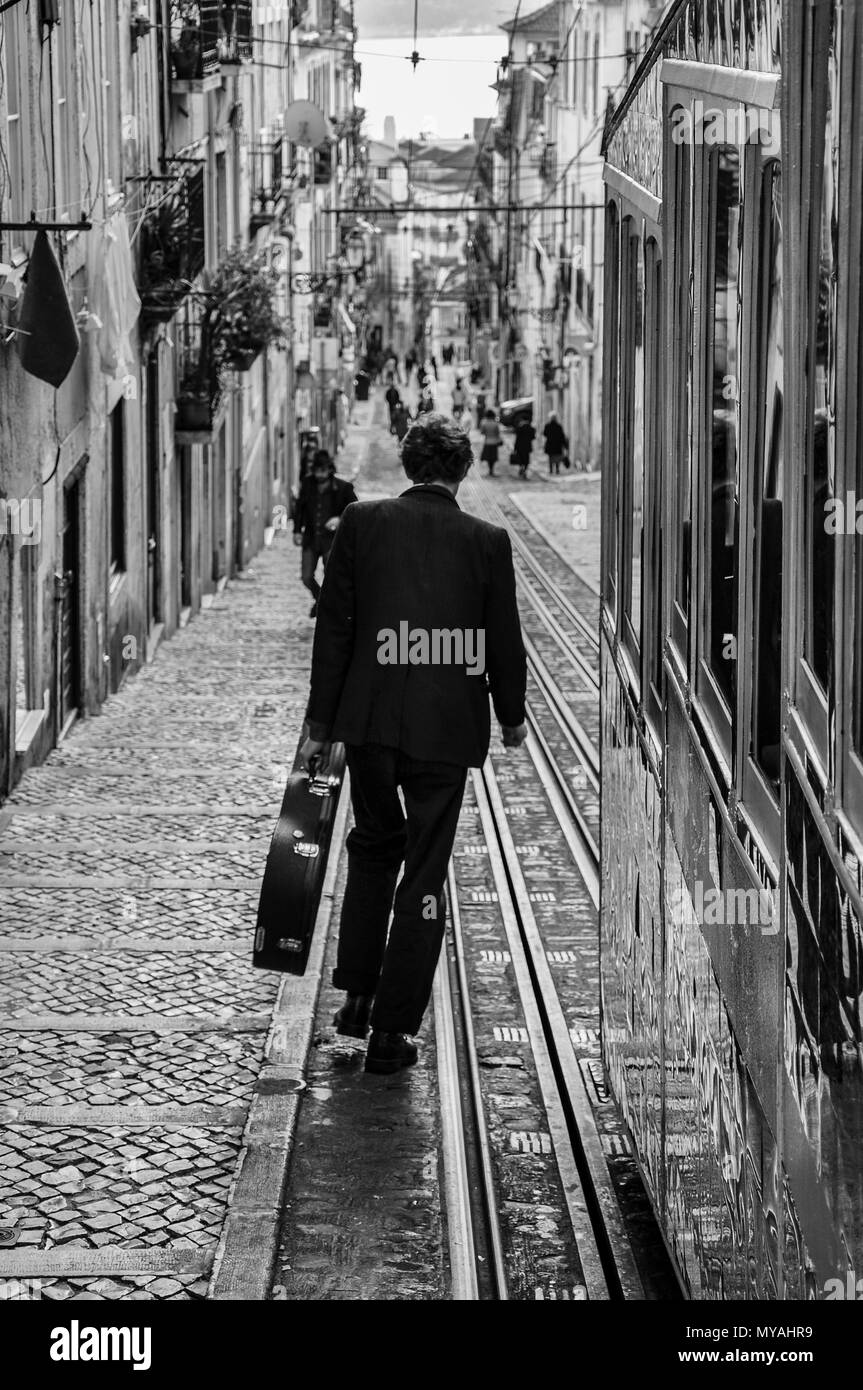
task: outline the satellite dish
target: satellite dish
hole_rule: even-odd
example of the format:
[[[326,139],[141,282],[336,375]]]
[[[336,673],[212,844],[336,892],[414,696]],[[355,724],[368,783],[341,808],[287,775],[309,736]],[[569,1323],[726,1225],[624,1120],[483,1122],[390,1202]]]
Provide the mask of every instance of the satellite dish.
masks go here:
[[[318,106],[308,100],[299,100],[290,104],[285,114],[285,130],[288,137],[293,143],[307,147],[318,147],[329,139],[326,118]]]

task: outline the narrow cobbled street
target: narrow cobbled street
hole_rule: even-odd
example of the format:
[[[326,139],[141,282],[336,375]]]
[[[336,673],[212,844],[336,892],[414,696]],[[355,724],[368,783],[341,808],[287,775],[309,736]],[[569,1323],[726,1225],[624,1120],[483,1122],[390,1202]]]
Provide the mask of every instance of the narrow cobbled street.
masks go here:
[[[306,977],[298,979],[252,970],[251,941],[262,869],[305,704],[313,628],[290,533],[276,530],[272,544],[94,718],[80,722],[44,765],[28,772],[0,813],[0,1017],[0,1176],[0,1278],[45,1299],[163,1299],[327,1297],[446,1298],[446,1268],[437,1162],[439,1139],[432,1020],[412,1086],[409,1117],[389,1087],[370,1098],[357,1068],[362,1054],[337,1046],[325,1027],[334,1002],[322,930]],[[343,1260],[337,1286],[320,1275],[331,1262],[332,1203],[313,1186],[299,1211],[281,1209],[300,1095],[309,1107],[310,1143],[327,1119],[316,1107],[331,1096],[333,1065],[352,1084],[355,1123],[341,1116],[346,1165],[361,1158],[370,1181],[355,1170],[356,1231],[392,1239],[393,1260],[359,1246]],[[358,403],[339,467],[366,499],[404,486],[380,391],[367,403]],[[537,467],[538,488],[524,488],[524,500],[565,529],[567,513]],[[345,857],[334,855],[323,912],[340,900]],[[314,1147],[294,1156],[299,1182],[314,1159]],[[370,1140],[355,1154],[359,1108]],[[322,973],[325,987],[315,1023],[315,1000]],[[330,1141],[326,1168],[331,1173],[338,1152]],[[394,1105],[403,1133],[393,1143]],[[447,402],[449,372],[438,393]]]

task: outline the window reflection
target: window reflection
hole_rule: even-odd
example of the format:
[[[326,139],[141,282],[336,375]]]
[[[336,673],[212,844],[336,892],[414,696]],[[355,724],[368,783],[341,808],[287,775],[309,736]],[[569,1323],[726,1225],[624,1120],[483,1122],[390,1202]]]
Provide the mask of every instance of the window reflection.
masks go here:
[[[708,650],[711,669],[729,709],[733,713],[736,687],[737,617],[738,355],[738,303],[740,207],[740,155],[736,148],[724,147],[716,151],[714,167],[716,193],[713,258],[711,397],[711,424],[709,474]]]
[[[646,267],[645,340],[653,361],[644,368],[650,371],[651,392],[657,402],[665,401],[665,355],[661,332],[663,294],[662,265],[656,241],[652,239],[647,244]],[[654,411],[650,439],[650,453],[647,465],[651,479],[651,516],[648,522],[649,545],[652,550],[651,568],[652,574],[651,587],[655,589],[662,571],[663,497],[660,490],[665,476],[661,454],[664,435],[660,411]],[[661,687],[661,673],[663,638],[663,613],[660,593],[654,593],[652,607],[652,634],[646,634],[647,646],[653,645],[648,657],[649,676],[658,691]]]
[[[606,497],[606,568],[604,584],[605,599],[613,609],[615,600],[617,539],[618,533],[617,500],[618,434],[619,428],[619,355],[618,351],[620,319],[619,294],[619,227],[616,207],[612,202],[607,209],[605,240],[605,254],[608,270],[606,287],[608,298],[606,337],[607,348],[605,393],[606,413],[603,490]]]
[[[679,440],[678,457],[680,464],[677,479],[677,525],[678,549],[675,585],[675,596],[682,611],[688,619],[690,606],[691,543],[691,479],[692,463],[691,396],[692,379],[691,362],[693,308],[691,274],[691,162],[689,145],[677,146],[675,154],[677,179],[676,190],[677,224],[675,233],[679,294],[676,309],[680,338],[678,362],[684,375],[684,400],[679,419]]]
[[[644,249],[641,235],[631,237],[630,267],[634,282],[630,282],[629,291],[632,298],[633,318],[632,326],[633,362],[631,457],[629,472],[629,520],[630,568],[628,613],[636,641],[641,642],[641,609],[644,485],[645,375],[645,282]]]
[[[761,415],[758,424],[757,460],[759,467],[755,513],[756,572],[755,695],[752,754],[771,784],[778,788],[781,714],[783,409],[782,190],[780,166],[773,162],[764,171],[761,207],[761,260],[759,276],[759,398]]]
[[[836,198],[838,176],[839,132],[833,129],[834,116],[838,120],[835,85],[838,76],[835,58],[831,56],[821,220],[821,244],[815,362],[812,386],[814,403],[812,479],[810,485],[810,553],[807,571],[809,590],[807,609],[807,657],[821,687],[829,697],[832,690],[833,670],[834,584],[836,536],[827,530],[830,500],[835,497],[836,465],[835,408],[836,301],[838,214]]]

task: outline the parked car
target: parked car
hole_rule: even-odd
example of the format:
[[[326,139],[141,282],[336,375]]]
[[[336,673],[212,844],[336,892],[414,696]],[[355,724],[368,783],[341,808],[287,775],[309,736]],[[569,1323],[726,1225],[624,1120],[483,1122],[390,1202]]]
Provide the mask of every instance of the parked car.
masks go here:
[[[524,397],[502,402],[499,409],[499,423],[505,427],[515,428],[524,421],[531,422],[533,417],[533,397]]]

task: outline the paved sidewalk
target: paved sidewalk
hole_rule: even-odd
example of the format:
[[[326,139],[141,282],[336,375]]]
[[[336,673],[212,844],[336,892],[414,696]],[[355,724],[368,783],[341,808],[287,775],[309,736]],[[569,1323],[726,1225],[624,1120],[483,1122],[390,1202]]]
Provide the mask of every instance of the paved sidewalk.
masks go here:
[[[45,765],[28,773],[0,814],[0,1293],[20,1297],[133,1299],[206,1297],[237,1171],[244,1130],[259,1078],[281,977],[251,968],[250,953],[260,878],[305,705],[313,628],[291,536],[284,533],[107,705],[102,716],[81,723]],[[372,411],[361,411],[339,469],[349,475],[366,447]],[[301,1086],[282,1074],[264,1096]],[[275,1171],[284,1156],[271,1143],[266,1159]],[[296,1034],[303,1020],[289,1019],[283,1026]]]

